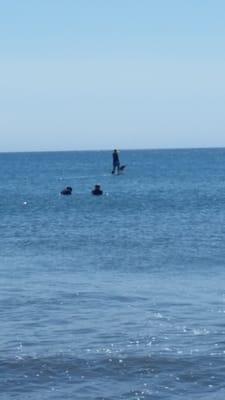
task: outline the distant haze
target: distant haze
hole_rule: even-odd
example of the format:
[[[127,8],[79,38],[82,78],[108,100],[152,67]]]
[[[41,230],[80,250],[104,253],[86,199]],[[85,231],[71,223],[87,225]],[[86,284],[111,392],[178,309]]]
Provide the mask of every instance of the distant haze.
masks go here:
[[[0,15],[0,151],[78,150],[83,149],[140,148],[216,147],[225,146],[225,4],[222,0],[192,0],[188,1],[176,0],[109,0],[42,0],[33,2],[29,0],[1,1]]]

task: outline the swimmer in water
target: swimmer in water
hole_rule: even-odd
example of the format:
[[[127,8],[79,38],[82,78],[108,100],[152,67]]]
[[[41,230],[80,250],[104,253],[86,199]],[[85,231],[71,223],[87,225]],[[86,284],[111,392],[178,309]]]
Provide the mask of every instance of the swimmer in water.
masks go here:
[[[71,195],[72,193],[72,187],[68,186],[61,191],[61,195]]]
[[[103,192],[100,185],[98,184],[97,183],[92,191],[92,194],[98,196],[103,194]]]

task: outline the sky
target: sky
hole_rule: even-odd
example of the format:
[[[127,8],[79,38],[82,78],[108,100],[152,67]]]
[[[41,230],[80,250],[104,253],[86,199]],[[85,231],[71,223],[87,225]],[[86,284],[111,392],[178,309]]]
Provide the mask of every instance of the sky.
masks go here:
[[[0,0],[0,151],[38,151],[154,148],[225,147],[225,0],[28,0]]]

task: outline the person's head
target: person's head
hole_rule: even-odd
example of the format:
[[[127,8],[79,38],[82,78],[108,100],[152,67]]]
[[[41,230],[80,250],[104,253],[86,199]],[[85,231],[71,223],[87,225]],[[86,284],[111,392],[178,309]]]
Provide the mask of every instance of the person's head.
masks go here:
[[[92,194],[97,196],[98,195],[102,195],[103,193],[103,192],[100,185],[98,184],[97,183],[94,187],[93,191],[92,189]]]

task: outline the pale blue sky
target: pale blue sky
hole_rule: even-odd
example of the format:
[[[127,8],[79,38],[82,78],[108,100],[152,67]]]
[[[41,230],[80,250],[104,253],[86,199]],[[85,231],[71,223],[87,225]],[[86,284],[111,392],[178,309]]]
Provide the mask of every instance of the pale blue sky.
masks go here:
[[[0,151],[72,150],[81,149],[206,147],[215,146],[225,146],[225,0],[28,0],[0,0]]]

